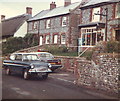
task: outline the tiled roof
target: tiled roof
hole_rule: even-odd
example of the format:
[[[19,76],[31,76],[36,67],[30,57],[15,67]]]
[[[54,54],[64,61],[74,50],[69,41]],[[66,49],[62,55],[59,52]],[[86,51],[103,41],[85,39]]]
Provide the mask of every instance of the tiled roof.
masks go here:
[[[52,17],[61,15],[70,13],[70,10],[72,10],[79,6],[80,4],[80,2],[75,2],[77,3],[73,3],[68,6],[63,7],[65,6],[63,6],[57,7],[51,10],[44,10],[39,13],[32,18],[27,21],[29,21],[41,19]]]
[[[13,36],[15,33],[22,25],[27,19],[28,21],[29,15],[25,14],[24,14],[22,15],[21,15],[7,19],[3,20],[2,23],[2,37],[11,36]]]
[[[85,7],[97,4],[102,3],[104,3],[109,2],[107,3],[112,2],[120,2],[120,0],[90,0],[89,2],[82,6],[83,7]]]

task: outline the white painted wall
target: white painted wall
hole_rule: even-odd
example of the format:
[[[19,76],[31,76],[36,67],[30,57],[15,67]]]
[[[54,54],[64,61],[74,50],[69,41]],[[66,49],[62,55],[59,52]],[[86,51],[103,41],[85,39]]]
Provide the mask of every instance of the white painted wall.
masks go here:
[[[14,35],[14,37],[24,37],[27,33],[27,22],[25,21],[24,23],[17,31]]]

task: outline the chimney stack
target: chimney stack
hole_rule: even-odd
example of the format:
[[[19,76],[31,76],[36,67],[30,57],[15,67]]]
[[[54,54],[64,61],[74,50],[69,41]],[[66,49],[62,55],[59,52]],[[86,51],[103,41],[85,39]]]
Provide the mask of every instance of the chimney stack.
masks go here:
[[[91,0],[82,0],[81,3],[83,5],[89,2]]]
[[[1,21],[5,20],[5,15],[1,15]]]
[[[71,4],[71,0],[64,0],[64,7],[70,5]]]
[[[28,14],[32,16],[32,8],[30,7],[26,7],[26,14]]]
[[[50,5],[50,10],[54,9],[55,7],[56,9],[56,5],[55,2],[52,2]]]

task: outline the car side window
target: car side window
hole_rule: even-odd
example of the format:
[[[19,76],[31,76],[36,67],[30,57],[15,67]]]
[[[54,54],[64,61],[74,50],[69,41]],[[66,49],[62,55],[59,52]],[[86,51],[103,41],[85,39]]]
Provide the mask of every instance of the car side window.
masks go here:
[[[17,54],[15,60],[19,60],[22,61],[22,54]]]

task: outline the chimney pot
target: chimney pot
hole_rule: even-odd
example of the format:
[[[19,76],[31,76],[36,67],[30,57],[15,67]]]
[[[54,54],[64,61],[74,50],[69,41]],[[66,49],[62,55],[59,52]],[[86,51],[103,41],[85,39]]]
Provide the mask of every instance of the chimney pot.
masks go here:
[[[67,6],[71,4],[71,0],[64,0],[64,6]]]
[[[56,9],[56,5],[55,2],[52,2],[50,5],[50,10],[54,9],[55,7]]]
[[[26,13],[32,15],[32,8],[30,7],[26,7]]]
[[[5,20],[5,15],[1,15],[1,21]]]

